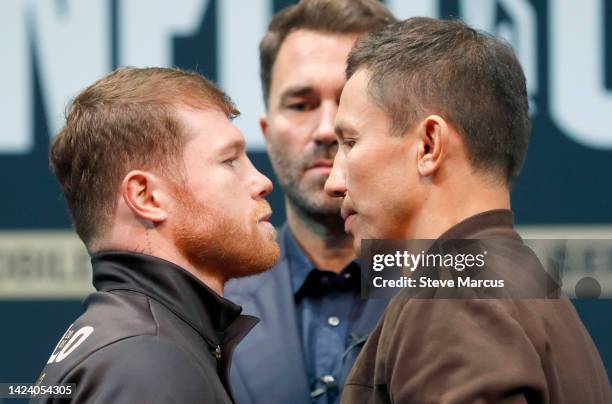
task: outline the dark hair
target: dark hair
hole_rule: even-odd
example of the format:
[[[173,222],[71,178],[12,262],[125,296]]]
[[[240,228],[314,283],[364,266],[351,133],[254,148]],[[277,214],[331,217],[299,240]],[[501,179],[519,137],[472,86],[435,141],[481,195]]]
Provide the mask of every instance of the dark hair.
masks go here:
[[[364,68],[369,74],[368,92],[371,98],[389,115],[393,134],[403,134],[426,114],[434,113],[443,116],[457,129],[464,141],[471,164],[477,169],[493,171],[510,186],[520,171],[526,155],[530,128],[526,82],[521,66],[510,46],[505,42],[486,33],[475,30],[458,20],[440,20],[418,17],[392,24],[368,36],[353,48],[348,59],[347,74],[349,78],[359,69]]]
[[[367,33],[383,27],[389,23],[397,21],[385,6],[377,0],[302,0],[297,4],[286,8],[275,14],[270,23],[267,31],[260,43],[260,72],[264,101],[267,106],[271,81],[272,71],[278,52],[285,38],[292,32],[299,29],[306,29],[337,34],[358,34]]]
[[[154,169],[175,176],[183,171],[175,169],[185,145],[192,135],[186,132],[175,115],[175,108],[181,105],[197,108],[218,108],[230,118],[239,113],[226,95],[198,73],[168,68],[128,68],[118,69],[94,83],[75,97],[67,111],[66,124],[52,142],[50,150],[50,165],[62,187],[77,234],[89,248],[92,241],[109,227],[114,213],[118,188],[125,175],[132,169]]]

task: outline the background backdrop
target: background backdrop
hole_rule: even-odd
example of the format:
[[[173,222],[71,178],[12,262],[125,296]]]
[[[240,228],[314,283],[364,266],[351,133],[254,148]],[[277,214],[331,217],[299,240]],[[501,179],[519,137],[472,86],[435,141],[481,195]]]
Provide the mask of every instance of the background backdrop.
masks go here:
[[[260,170],[273,177],[256,120],[263,111],[258,73],[258,44],[273,12],[295,2],[284,0],[35,0],[11,0],[0,3],[0,195],[0,382],[34,382],[60,336],[81,310],[80,300],[90,289],[90,267],[84,248],[72,233],[62,194],[48,168],[47,153],[49,141],[62,124],[64,110],[70,98],[90,83],[119,66],[175,66],[198,70],[226,90],[243,113],[237,121],[247,140],[250,156]],[[527,74],[533,129],[527,162],[511,197],[517,221],[526,236],[557,238],[612,238],[612,190],[609,174],[612,168],[612,1],[599,0],[389,0],[385,3],[401,18],[417,15],[461,18],[473,25],[510,40]],[[575,301],[575,305],[598,346],[609,372],[612,367],[612,300]],[[602,280],[612,275],[612,251],[594,251],[584,248],[585,273],[594,257],[607,263],[597,270]],[[269,200],[275,210],[272,220],[278,226],[284,219],[284,207],[279,186]]]

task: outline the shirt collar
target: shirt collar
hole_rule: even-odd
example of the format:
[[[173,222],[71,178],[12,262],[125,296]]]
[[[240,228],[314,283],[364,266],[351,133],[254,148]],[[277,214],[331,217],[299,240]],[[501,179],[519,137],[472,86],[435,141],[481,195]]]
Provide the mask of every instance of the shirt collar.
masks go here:
[[[290,274],[292,291],[295,294],[302,286],[311,271],[317,269],[298,244],[289,227],[288,226],[284,234],[284,241],[286,256],[288,262]]]
[[[240,334],[248,332],[258,320],[249,317],[249,321],[244,321],[247,316],[240,316],[241,307],[220,296],[186,270],[170,262],[153,256],[122,251],[110,251],[92,255],[93,283],[98,291],[129,290],[144,294],[157,301],[166,307],[197,331],[212,346],[222,344],[227,334],[236,334],[233,324],[240,325]]]
[[[285,255],[288,262],[290,274],[292,291],[295,297],[303,288],[307,280],[313,271],[328,272],[332,272],[318,269],[307,256],[295,238],[288,225],[283,234],[284,241]],[[348,282],[354,287],[360,275],[359,271],[360,265],[360,260],[356,259],[348,264],[338,275],[348,278],[348,276],[353,278]],[[338,274],[330,273],[333,278]]]

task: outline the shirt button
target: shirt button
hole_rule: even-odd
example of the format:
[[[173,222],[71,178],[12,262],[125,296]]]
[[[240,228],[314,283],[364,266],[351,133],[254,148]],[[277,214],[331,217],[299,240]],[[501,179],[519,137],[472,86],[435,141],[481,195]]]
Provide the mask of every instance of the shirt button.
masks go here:
[[[334,376],[330,375],[325,375],[320,379],[327,385],[329,385],[335,383],[335,379]]]
[[[345,279],[349,279],[351,277],[351,273],[345,273],[344,275]]]
[[[328,319],[328,324],[333,327],[335,327],[339,325],[340,323],[340,319],[336,316],[330,316]]]

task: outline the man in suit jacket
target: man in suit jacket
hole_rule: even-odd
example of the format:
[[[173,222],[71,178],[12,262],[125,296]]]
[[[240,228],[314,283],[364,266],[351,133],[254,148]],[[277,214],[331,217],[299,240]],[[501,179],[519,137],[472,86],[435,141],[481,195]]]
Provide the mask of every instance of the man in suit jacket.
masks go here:
[[[338,401],[344,380],[367,336],[376,324],[386,305],[386,300],[361,300],[359,293],[359,268],[350,237],[345,234],[339,210],[340,202],[326,195],[323,186],[329,174],[337,147],[333,124],[345,77],[346,58],[350,49],[360,36],[393,21],[393,17],[381,3],[375,0],[304,0],[275,14],[260,45],[261,76],[266,112],[260,121],[270,158],[285,195],[287,222],[279,232],[278,239],[282,257],[269,274],[230,282],[226,289],[227,297],[243,306],[245,312],[260,317],[262,321],[235,354],[231,374],[233,390],[239,403],[333,403]]]
[[[539,268],[513,227],[509,190],[520,169],[526,155],[530,126],[524,73],[510,46],[496,38],[474,30],[459,21],[443,21],[426,18],[415,18],[390,25],[366,38],[351,51],[347,64],[347,77],[335,123],[340,146],[325,190],[344,199],[341,209],[347,231],[354,236],[354,245],[358,250],[362,239],[437,239],[430,251],[453,240],[482,239],[512,247],[487,257],[484,265],[495,280],[507,281],[508,288],[476,287],[424,289],[413,296],[409,287],[392,299],[383,317],[364,346],[346,382],[342,403],[612,403],[609,382],[596,348],[568,299],[557,294],[551,298],[546,287],[524,296],[537,282]]]

